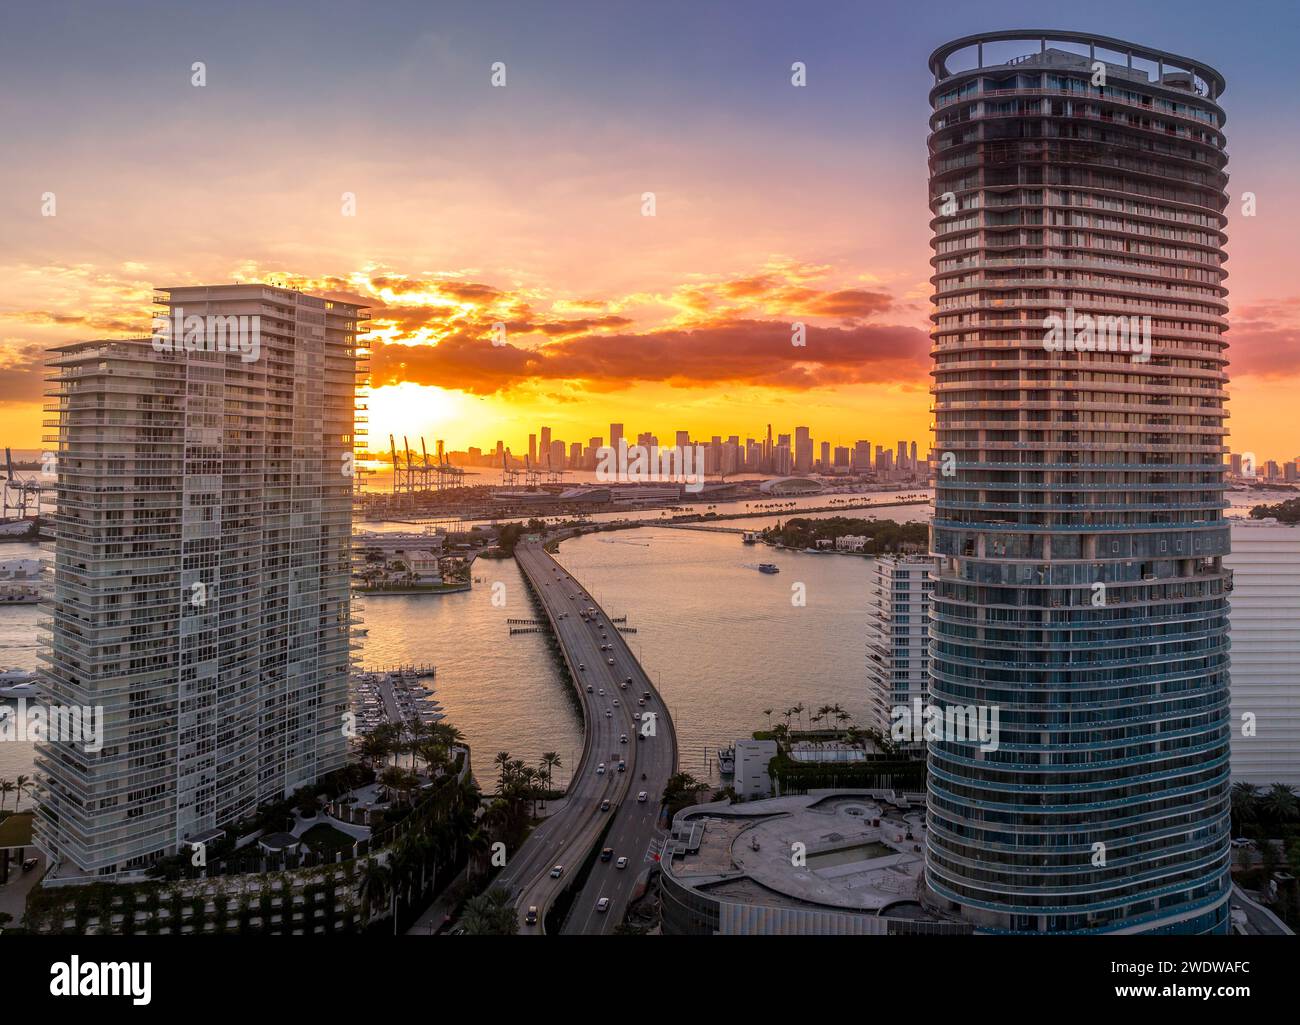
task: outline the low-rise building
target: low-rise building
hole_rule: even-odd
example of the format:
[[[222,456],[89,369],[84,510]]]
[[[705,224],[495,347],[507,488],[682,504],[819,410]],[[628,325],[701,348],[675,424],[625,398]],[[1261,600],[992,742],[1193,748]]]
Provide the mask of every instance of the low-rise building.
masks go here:
[[[726,802],[691,806],[677,813],[661,858],[662,925],[665,935],[833,934],[837,935],[968,934],[973,930],[930,904],[924,885],[925,796],[870,790],[815,790],[806,794],[733,804]]]
[[[734,748],[734,771],[733,786],[737,794],[744,800],[769,797],[772,793],[772,782],[768,772],[769,761],[777,755],[777,743],[772,740],[741,739],[736,741]]]

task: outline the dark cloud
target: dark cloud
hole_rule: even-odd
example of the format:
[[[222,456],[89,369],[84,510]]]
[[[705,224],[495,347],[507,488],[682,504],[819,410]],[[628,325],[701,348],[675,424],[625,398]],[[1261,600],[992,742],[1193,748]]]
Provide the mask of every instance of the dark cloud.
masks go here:
[[[745,384],[797,391],[837,385],[918,381],[929,372],[929,337],[920,329],[899,326],[807,327],[805,346],[794,346],[789,322],[737,320],[688,330],[653,330],[639,333],[583,334],[531,349],[513,345],[493,346],[488,335],[456,331],[434,346],[377,345],[372,355],[372,372],[376,386],[406,381],[485,394],[504,392],[531,381],[579,381],[587,391],[614,391],[638,382],[657,382],[685,388]]]

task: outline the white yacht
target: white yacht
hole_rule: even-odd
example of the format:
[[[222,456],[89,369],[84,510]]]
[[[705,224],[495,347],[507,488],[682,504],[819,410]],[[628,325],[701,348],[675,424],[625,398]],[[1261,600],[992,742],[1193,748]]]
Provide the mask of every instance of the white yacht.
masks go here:
[[[13,699],[34,697],[36,692],[36,673],[30,670],[12,669],[0,671],[0,697]]]

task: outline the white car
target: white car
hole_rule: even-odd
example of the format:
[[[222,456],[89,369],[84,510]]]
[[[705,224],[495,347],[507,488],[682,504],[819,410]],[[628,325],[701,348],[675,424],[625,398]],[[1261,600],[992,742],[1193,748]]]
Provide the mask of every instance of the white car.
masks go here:
[[[560,878],[563,873],[563,866],[557,864],[551,869],[550,876],[553,878]]]
[[[628,862],[628,858],[625,856],[620,856],[616,862],[616,869],[622,870],[627,868]]]
[[[608,665],[612,666],[615,664],[615,660],[613,657],[609,657],[607,660]]]
[[[612,710],[608,709],[606,711],[606,717],[608,718],[612,718]]]
[[[604,696],[605,692],[603,688],[602,687],[599,691],[599,696]]]
[[[645,790],[638,793],[637,800],[640,803],[645,803],[648,799],[648,794]]]
[[[620,743],[626,744],[628,741],[627,734],[623,733],[620,737]]]
[[[605,773],[606,769],[605,763],[602,762],[598,764],[596,771],[598,775],[602,775]]]
[[[610,899],[606,897],[601,897],[596,903],[595,909],[597,912],[604,913],[608,911],[610,904]]]
[[[613,702],[613,706],[615,707],[619,707],[619,703],[618,699],[614,699]]]

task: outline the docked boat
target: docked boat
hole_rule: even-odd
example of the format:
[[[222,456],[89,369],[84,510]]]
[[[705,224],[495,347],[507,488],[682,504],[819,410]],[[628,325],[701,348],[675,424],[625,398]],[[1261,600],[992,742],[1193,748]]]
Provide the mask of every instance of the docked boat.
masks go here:
[[[757,532],[745,532],[742,536],[743,543],[748,545],[757,543]]]
[[[34,697],[36,692],[36,673],[30,670],[10,669],[0,672],[0,697],[16,699]]]
[[[759,571],[764,573],[771,574],[779,573],[779,569],[775,564],[767,563],[763,563],[758,566]]]

